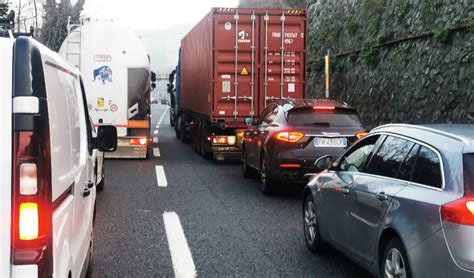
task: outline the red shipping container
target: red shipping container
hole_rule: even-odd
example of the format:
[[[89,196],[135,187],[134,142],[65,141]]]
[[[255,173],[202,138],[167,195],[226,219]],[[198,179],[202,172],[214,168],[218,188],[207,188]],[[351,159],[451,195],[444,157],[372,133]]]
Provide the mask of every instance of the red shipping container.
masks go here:
[[[305,97],[306,13],[302,10],[271,10],[257,9],[215,8],[188,33],[181,43],[180,109],[209,118],[211,122],[243,123],[245,118],[252,116],[258,117],[270,101],[278,99],[300,99]]]

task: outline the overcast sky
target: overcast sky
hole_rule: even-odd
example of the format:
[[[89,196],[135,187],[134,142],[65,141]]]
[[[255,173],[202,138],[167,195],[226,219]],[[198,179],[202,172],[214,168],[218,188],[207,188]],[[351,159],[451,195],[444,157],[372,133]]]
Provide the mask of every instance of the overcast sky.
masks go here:
[[[183,36],[210,11],[212,7],[236,7],[239,0],[133,0],[129,1],[109,0],[87,0],[82,15],[96,19],[106,19],[128,24],[140,35],[152,59],[152,69],[158,73],[168,73],[176,66],[178,49]]]

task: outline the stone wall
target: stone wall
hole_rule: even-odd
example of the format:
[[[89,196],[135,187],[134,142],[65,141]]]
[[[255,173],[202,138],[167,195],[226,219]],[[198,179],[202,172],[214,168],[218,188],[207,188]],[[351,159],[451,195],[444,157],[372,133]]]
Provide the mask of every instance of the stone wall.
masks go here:
[[[370,128],[380,124],[393,122],[414,123],[474,123],[474,0],[317,0],[308,10],[309,41],[308,64],[308,97],[323,97],[324,68],[323,57],[329,50],[331,54],[331,92],[332,96],[346,101],[358,110],[366,126]]]

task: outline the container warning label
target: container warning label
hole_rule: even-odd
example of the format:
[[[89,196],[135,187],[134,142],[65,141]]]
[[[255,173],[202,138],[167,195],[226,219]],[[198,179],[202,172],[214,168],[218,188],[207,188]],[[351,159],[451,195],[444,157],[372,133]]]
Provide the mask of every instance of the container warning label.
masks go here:
[[[240,75],[245,76],[247,76],[249,74],[246,68],[244,67],[241,72]]]
[[[105,102],[104,98],[97,98],[97,107],[100,108],[104,108],[105,106]]]

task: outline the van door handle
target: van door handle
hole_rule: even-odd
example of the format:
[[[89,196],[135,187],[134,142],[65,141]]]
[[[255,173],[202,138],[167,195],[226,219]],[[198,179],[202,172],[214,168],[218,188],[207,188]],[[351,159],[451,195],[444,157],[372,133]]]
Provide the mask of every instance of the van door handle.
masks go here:
[[[92,191],[88,188],[85,188],[82,192],[82,197],[85,198],[89,196],[90,196],[91,192]]]
[[[376,195],[376,196],[378,200],[383,201],[387,200],[388,198],[388,196],[383,192],[381,192]]]
[[[90,181],[87,183],[87,188],[90,189],[94,187],[94,182]]]

